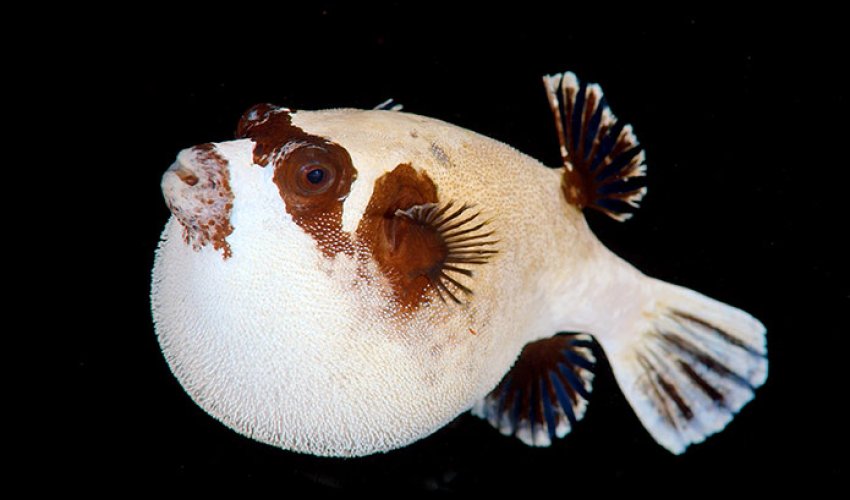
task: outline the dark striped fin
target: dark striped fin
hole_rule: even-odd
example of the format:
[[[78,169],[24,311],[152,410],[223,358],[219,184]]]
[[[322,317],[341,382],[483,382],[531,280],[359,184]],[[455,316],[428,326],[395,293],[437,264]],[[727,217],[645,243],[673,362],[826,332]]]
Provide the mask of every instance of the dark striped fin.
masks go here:
[[[637,331],[598,336],[603,349],[611,349],[608,357],[618,383],[643,424],[658,442],[675,454],[682,453],[688,447],[723,429],[740,409],[754,397],[755,391],[766,379],[768,366],[764,326],[745,312],[683,288],[656,281],[656,292],[648,303],[652,309],[644,310],[634,325]]]
[[[543,77],[549,103],[553,113],[565,170],[562,186],[567,200],[581,209],[588,207],[598,210],[619,221],[624,221],[631,217],[647,190],[643,181],[646,171],[644,152],[630,126],[618,121],[609,108],[600,86],[579,81],[573,73],[568,72]]]
[[[513,367],[496,388],[473,408],[473,413],[487,421],[505,435],[514,435],[526,444],[533,446],[549,446],[556,437],[564,437],[585,414],[594,376],[595,357],[593,353],[593,342],[590,336],[582,334],[569,335],[559,335],[527,344]]]
[[[463,296],[471,296],[473,292],[469,280],[474,276],[473,268],[485,264],[498,253],[497,244],[490,221],[482,218],[481,213],[468,204],[457,206],[452,200],[443,205],[431,203],[416,205],[406,210],[397,210],[394,215],[405,218],[435,234],[443,246],[441,259],[423,273],[437,297],[443,302],[463,303]]]

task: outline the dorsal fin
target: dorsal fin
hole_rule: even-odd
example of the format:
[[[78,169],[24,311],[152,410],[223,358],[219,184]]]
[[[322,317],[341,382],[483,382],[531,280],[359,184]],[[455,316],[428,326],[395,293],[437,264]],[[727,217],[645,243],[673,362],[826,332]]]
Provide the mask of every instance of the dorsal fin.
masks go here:
[[[543,77],[551,109],[553,113],[565,170],[562,186],[568,202],[580,208],[591,207],[619,221],[626,221],[647,191],[642,180],[646,170],[644,153],[629,125],[619,122],[610,110],[599,85],[580,82],[573,73],[567,72]]]
[[[396,103],[393,98],[390,98],[372,108],[374,110],[400,111],[403,109],[403,105],[400,103]]]

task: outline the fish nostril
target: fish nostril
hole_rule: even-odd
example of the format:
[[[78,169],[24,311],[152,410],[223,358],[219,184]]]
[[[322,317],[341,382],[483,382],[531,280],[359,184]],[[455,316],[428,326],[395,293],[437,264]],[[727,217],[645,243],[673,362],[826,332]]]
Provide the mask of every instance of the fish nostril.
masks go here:
[[[190,186],[194,186],[199,182],[199,178],[191,171],[182,166],[172,171],[178,176],[181,181]]]

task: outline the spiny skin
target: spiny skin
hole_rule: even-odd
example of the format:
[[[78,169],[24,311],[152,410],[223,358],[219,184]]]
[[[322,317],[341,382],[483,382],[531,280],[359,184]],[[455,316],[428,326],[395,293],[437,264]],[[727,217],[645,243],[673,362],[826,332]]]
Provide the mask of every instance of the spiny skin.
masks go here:
[[[426,172],[438,187],[440,199],[474,204],[490,220],[499,240],[499,254],[476,270],[470,284],[475,294],[464,306],[436,301],[400,321],[386,308],[389,292],[376,270],[366,281],[357,276],[353,259],[341,254],[331,261],[323,257],[312,240],[289,219],[268,169],[251,164],[252,140],[218,144],[218,152],[228,160],[235,201],[231,221],[234,231],[227,240],[233,253],[227,260],[209,246],[198,252],[182,243],[180,226],[172,219],[167,226],[154,271],[154,312],[163,349],[178,379],[201,406],[235,430],[276,446],[322,455],[358,455],[400,447],[438,429],[491,391],[510,367],[525,343],[579,326],[568,322],[570,303],[592,303],[585,290],[597,288],[602,276],[628,268],[605,250],[588,230],[582,213],[567,204],[560,192],[560,169],[551,169],[499,142],[437,120],[390,111],[338,110],[294,113],[292,124],[344,146],[359,172],[343,208],[343,231],[355,231],[376,179],[404,162]],[[581,301],[554,295],[565,277]]]
[[[216,144],[216,153],[226,160],[233,197],[227,259],[210,245],[197,249],[186,243],[183,228],[173,216],[165,228],[153,271],[152,303],[158,338],[169,365],[184,388],[203,409],[236,431],[277,447],[319,455],[358,456],[398,448],[430,434],[484,398],[500,382],[526,344],[561,331],[593,332],[612,357],[627,351],[631,341],[621,338],[652,299],[656,284],[607,250],[591,233],[580,210],[566,202],[561,185],[564,168],[552,169],[498,141],[434,119],[399,112],[346,109],[292,113],[292,125],[344,147],[358,173],[343,204],[342,231],[354,235],[378,179],[403,163],[427,174],[437,187],[440,201],[473,204],[490,223],[500,252],[461,281],[475,292],[460,305],[428,298],[417,310],[402,312],[392,306],[392,287],[372,259],[364,268],[355,256],[340,252],[330,259],[288,214],[270,168],[253,164],[254,141],[245,139]],[[174,166],[164,177],[163,187],[179,182]],[[190,202],[179,197],[168,201],[177,205]]]

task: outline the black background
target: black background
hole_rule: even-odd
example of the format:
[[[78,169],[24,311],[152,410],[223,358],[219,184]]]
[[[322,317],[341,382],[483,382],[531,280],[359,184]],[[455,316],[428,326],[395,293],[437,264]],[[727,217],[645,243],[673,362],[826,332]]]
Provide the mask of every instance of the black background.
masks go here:
[[[365,10],[328,4],[211,23],[198,18],[127,28],[119,24],[87,48],[97,70],[78,104],[97,108],[89,117],[101,122],[93,142],[116,133],[110,169],[84,179],[98,194],[84,197],[80,205],[103,229],[86,237],[95,257],[82,271],[103,280],[102,293],[80,308],[98,327],[79,335],[71,348],[68,380],[73,402],[71,458],[61,467],[89,487],[103,477],[121,477],[139,483],[181,478],[191,483],[252,482],[274,485],[282,492],[345,488],[361,490],[543,491],[568,495],[572,489],[621,486],[641,491],[758,488],[797,483],[819,488],[847,478],[847,435],[842,400],[847,397],[844,340],[850,295],[846,281],[847,106],[846,53],[836,15],[807,16],[797,12],[666,12],[662,17],[639,12],[575,11],[568,7],[481,8],[384,6]],[[446,428],[404,449],[360,459],[322,459],[279,450],[236,435],[195,406],[170,373],[158,349],[149,312],[149,283],[154,249],[168,214],[159,190],[159,178],[180,149],[199,143],[231,139],[239,115],[253,103],[270,102],[298,109],[374,106],[391,96],[409,112],[436,117],[501,140],[555,167],[559,162],[557,143],[539,76],[566,70],[602,85],[615,114],[632,124],[647,152],[649,193],[635,218],[623,225],[589,213],[590,224],[603,242],[646,273],[697,290],[751,312],[768,326],[769,380],[726,430],[679,457],[668,454],[644,431],[617,388],[607,364],[601,365],[587,416],[569,436],[547,449],[534,449],[502,436],[474,416],[462,415]]]

